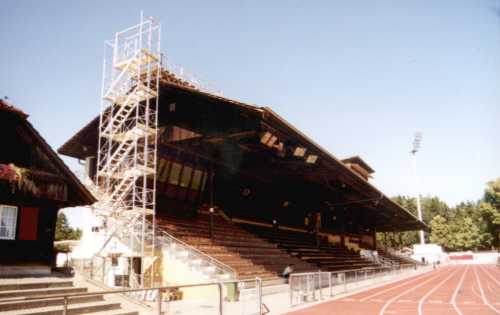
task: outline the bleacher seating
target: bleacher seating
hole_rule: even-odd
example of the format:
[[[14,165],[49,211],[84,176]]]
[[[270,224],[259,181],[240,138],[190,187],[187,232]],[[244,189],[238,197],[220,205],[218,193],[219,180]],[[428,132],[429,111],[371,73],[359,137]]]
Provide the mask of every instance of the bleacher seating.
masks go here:
[[[289,255],[286,251],[279,249],[277,245],[268,242],[250,233],[219,215],[214,215],[214,229],[213,238],[210,238],[209,229],[209,215],[205,213],[199,213],[196,218],[182,218],[170,216],[157,218],[157,222],[160,228],[210,256],[233,268],[240,279],[256,277],[262,277],[264,285],[279,284],[284,283],[284,279],[280,278],[280,274],[288,264],[293,264],[296,272],[314,271],[315,267],[306,262]]]
[[[377,248],[378,255],[386,259],[386,260],[390,260],[394,265],[400,265],[415,264],[419,264],[421,263],[409,257],[405,257],[401,255],[399,255],[393,254],[388,251],[379,248],[378,250]]]
[[[361,257],[358,253],[352,252],[345,248],[340,246],[336,246],[330,243],[326,239],[321,239],[318,247],[313,236],[305,231],[298,231],[286,230],[281,228],[276,231],[273,228],[264,226],[244,223],[238,223],[248,231],[275,244],[280,248],[286,250],[289,254],[309,263],[314,265],[324,271],[336,271],[380,267],[380,265],[367,259]]]

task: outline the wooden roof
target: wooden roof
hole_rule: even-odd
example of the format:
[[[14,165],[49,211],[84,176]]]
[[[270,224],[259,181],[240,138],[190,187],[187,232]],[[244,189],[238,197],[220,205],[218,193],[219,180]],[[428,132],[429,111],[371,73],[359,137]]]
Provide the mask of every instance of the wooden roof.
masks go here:
[[[342,162],[347,163],[355,163],[359,165],[367,171],[367,173],[372,174],[375,172],[362,158],[356,155],[342,160]]]
[[[50,160],[59,171],[62,176],[62,178],[67,184],[70,190],[74,191],[75,198],[66,202],[65,206],[70,206],[87,205],[96,201],[89,191],[84,186],[73,173],[64,163],[57,154],[37,131],[27,119],[28,115],[5,100],[0,100],[0,115],[4,116],[7,119],[15,119],[20,124],[24,126],[27,133],[31,139],[43,152]],[[6,117],[5,115],[10,116],[12,117]]]
[[[159,125],[174,125],[191,130],[204,136],[174,143],[176,147],[185,150],[194,150],[198,153],[208,156],[215,151],[224,152],[221,162],[239,172],[264,180],[268,179],[272,181],[281,178],[290,182],[307,181],[313,182],[329,191],[340,191],[345,198],[336,200],[337,207],[343,204],[362,205],[381,215],[380,222],[386,224],[388,231],[399,223],[403,229],[426,229],[427,227],[408,211],[397,204],[368,182],[359,176],[340,160],[292,125],[268,107],[261,107],[244,103],[198,90],[187,84],[170,79],[168,75],[164,75],[160,83]],[[96,151],[97,144],[99,117],[96,117],[59,148],[59,153],[81,159]],[[266,147],[259,141],[265,132],[269,132],[277,137],[284,147],[306,147],[306,155],[318,156],[316,163],[305,163],[303,158],[296,158],[285,149],[285,158],[276,151],[280,149]],[[168,110],[171,103],[176,103],[176,111],[172,112]],[[248,157],[242,162],[241,156]],[[246,163],[243,167],[238,163]]]

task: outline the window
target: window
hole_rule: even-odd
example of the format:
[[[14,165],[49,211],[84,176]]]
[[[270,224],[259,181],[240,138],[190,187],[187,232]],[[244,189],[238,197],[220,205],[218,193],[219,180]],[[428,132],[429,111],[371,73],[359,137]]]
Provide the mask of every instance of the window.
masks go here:
[[[174,162],[173,161],[171,168],[170,176],[169,180],[169,184],[176,185],[178,185],[180,177],[180,174],[182,166],[181,164]]]
[[[203,172],[200,170],[195,170],[193,176],[191,187],[191,189],[196,190],[196,191],[199,190],[201,183]]]
[[[11,240],[15,239],[16,230],[17,212],[17,207],[13,206],[0,205],[0,239],[4,239]]]
[[[182,175],[181,179],[180,184],[181,187],[186,188],[189,186],[191,178],[192,168],[188,166],[185,166],[183,169]]]
[[[169,161],[165,159],[161,158],[159,160],[159,164],[157,168],[158,180],[158,181],[163,182],[165,182],[169,164]]]
[[[118,255],[116,254],[112,254],[111,257],[111,263],[112,267],[117,267],[118,265]]]

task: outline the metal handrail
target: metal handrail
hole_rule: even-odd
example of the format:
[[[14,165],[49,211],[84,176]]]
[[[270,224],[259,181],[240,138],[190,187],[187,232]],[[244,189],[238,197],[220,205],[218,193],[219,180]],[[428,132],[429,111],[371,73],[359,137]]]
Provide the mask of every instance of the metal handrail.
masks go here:
[[[329,288],[329,294],[331,298],[333,295],[333,287],[339,285],[343,286],[343,291],[340,293],[345,293],[349,292],[348,285],[358,284],[357,288],[359,288],[359,284],[370,279],[373,281],[375,275],[378,277],[386,276],[388,271],[391,273],[416,268],[417,264],[406,264],[398,266],[367,269],[357,269],[337,271],[330,272],[326,271],[295,273],[290,274],[289,280],[290,306],[294,306],[294,292],[298,293],[301,298],[312,296],[313,300],[317,302],[317,293],[319,293],[319,299],[323,299],[323,288]],[[293,284],[296,278],[305,280],[305,290],[303,284],[304,282],[299,283],[301,287],[300,289],[294,288]],[[325,278],[323,277],[327,275],[328,284],[327,286],[323,286]],[[354,278],[348,279],[348,275],[350,272],[354,272]],[[381,272],[374,274],[369,273],[374,270],[378,270]],[[334,279],[339,278],[338,282],[334,285]],[[359,277],[360,273],[365,276]]]
[[[293,273],[293,275],[298,276],[302,276],[312,274],[317,274],[318,272],[323,273],[330,273],[334,274],[339,273],[344,273],[360,271],[366,271],[381,270],[392,269],[396,266],[389,266],[385,267],[368,267],[366,268],[348,269],[336,271],[322,271],[320,270],[315,272],[311,272]],[[413,267],[417,264],[402,264],[398,265],[399,268],[408,267]]]
[[[183,247],[187,247],[190,251],[194,251],[197,254],[205,258],[211,262],[217,265],[222,269],[224,269],[229,270],[231,274],[232,273],[235,278],[236,276],[236,270],[228,265],[210,256],[198,249],[175,237],[163,229],[160,228],[156,230],[158,231],[165,235],[176,242],[181,244]]]
[[[162,234],[184,247],[188,250],[195,253],[200,256],[217,266],[221,269],[232,274],[235,279],[236,277],[236,270],[228,265],[210,256],[198,249],[175,237],[160,227],[156,228],[157,233]],[[97,187],[92,180],[85,181],[90,184],[90,186],[98,191]],[[151,225],[152,223],[148,220],[148,224]],[[96,255],[92,256],[95,257]]]
[[[158,291],[158,297],[157,302],[158,310],[158,314],[162,315],[162,293],[169,290],[194,287],[209,286],[217,286],[219,295],[219,314],[223,315],[223,289],[222,287],[224,284],[250,282],[255,282],[258,290],[259,315],[262,315],[262,311],[261,307],[262,303],[262,279],[258,277],[253,279],[237,280],[230,280],[214,282],[196,283],[180,285],[176,285],[164,286],[149,288],[123,289],[104,291],[74,293],[51,295],[28,296],[3,300],[3,302],[11,302],[52,299],[63,299],[63,315],[68,314],[69,299],[75,297],[79,297],[98,296],[114,294],[122,294],[149,291]]]

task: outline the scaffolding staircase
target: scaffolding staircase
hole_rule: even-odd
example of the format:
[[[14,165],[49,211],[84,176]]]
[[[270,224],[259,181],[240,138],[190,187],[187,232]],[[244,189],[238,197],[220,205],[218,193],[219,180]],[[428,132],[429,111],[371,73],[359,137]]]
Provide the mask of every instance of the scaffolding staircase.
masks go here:
[[[161,26],[151,18],[144,19],[141,15],[140,23],[116,34],[114,39],[106,42],[102,88],[102,97],[99,130],[97,162],[97,170],[95,178],[85,178],[84,183],[98,200],[92,207],[94,216],[101,219],[96,240],[97,247],[92,257],[79,262],[77,268],[91,279],[109,284],[110,276],[121,275],[113,272],[113,259],[118,254],[128,260],[128,282],[125,286],[145,288],[157,286],[162,284],[163,257],[183,263],[190,272],[199,272],[202,276],[214,281],[236,278],[236,273],[232,268],[174,237],[166,231],[157,227],[155,218],[156,204],[156,180],[159,86],[162,67],[160,48]],[[110,286],[124,286],[120,279],[120,284],[111,284]]]
[[[140,273],[132,272],[132,262],[130,265],[131,287],[145,287],[151,285],[146,283],[146,279],[152,279],[153,269],[158,254],[155,250],[155,238],[156,168],[157,158],[158,96],[161,64],[160,45],[161,26],[151,18],[141,18],[141,22],[116,34],[114,39],[106,42],[106,47],[102,85],[102,101],[100,118],[98,152],[94,194],[98,196],[99,201],[94,205],[95,214],[103,218],[106,236],[101,248],[94,256],[99,258],[111,240],[116,240],[128,247],[130,260],[140,258]],[[109,66],[106,60],[111,60]]]

